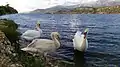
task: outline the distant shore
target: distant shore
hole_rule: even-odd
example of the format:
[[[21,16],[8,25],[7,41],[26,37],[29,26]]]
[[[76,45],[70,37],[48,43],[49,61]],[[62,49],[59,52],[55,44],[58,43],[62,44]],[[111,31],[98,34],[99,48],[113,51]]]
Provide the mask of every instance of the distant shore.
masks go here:
[[[120,14],[120,5],[116,5],[118,6],[110,6],[96,7],[85,7],[83,8],[79,7],[72,10],[61,10],[51,13],[48,14]]]

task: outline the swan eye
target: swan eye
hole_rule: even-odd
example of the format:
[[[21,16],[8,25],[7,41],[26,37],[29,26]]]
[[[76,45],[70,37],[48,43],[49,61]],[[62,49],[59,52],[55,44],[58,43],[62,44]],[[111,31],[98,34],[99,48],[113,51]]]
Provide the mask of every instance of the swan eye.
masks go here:
[[[58,39],[60,39],[60,37],[61,36],[57,35]]]

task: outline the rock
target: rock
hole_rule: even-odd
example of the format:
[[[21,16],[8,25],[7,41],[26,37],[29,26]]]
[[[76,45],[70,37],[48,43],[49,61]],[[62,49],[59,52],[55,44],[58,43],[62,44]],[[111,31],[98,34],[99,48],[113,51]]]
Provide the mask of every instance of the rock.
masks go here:
[[[49,55],[47,55],[43,57],[43,55],[41,58],[41,53],[39,56],[37,53],[37,57],[40,57],[42,60],[43,65],[44,63],[44,67],[74,67],[74,63],[70,63],[70,61],[68,64],[68,62],[61,59],[61,60],[53,57]],[[35,56],[35,55],[34,54],[34,56]]]
[[[13,53],[12,52],[14,51],[14,47],[12,46],[11,45],[10,41],[8,39],[2,31],[0,31],[0,67],[13,67],[13,65],[17,65],[14,67],[22,67],[22,65],[17,63],[13,63],[11,58],[13,57]]]
[[[19,42],[20,41],[16,42],[19,36],[17,31],[16,30],[18,26],[11,20],[4,19],[0,19],[0,67],[55,67],[53,66],[60,67],[74,67],[72,66],[67,66],[67,64],[62,62],[60,61],[62,60],[58,60],[53,58],[49,56],[43,57],[43,55],[38,55],[40,54],[34,55],[36,54],[30,54],[26,52],[21,51],[19,47],[20,47]]]
[[[10,42],[7,38],[4,33],[0,31],[0,49],[1,53],[6,54],[11,54],[11,52],[13,49],[13,47],[12,47]]]

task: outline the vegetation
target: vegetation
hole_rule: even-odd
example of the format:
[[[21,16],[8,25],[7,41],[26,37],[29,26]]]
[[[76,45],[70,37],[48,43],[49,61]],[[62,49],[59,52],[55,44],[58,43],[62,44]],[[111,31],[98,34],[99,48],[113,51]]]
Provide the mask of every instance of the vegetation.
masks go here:
[[[100,13],[111,14],[120,13],[120,6],[110,6],[106,7],[102,7],[96,8],[96,13]]]
[[[18,32],[15,30],[19,27],[18,26],[15,22],[14,24],[14,21],[5,19],[0,19],[0,30],[4,32],[6,36],[11,42],[16,42],[14,41],[18,40],[18,38],[19,32]]]
[[[66,14],[64,13],[73,14],[116,14],[120,13],[120,5],[116,6],[112,6],[98,7],[85,7],[83,8],[79,7],[81,8],[76,8],[72,10],[67,11],[69,10],[65,11],[64,9],[64,11],[62,10],[55,12],[57,13],[61,13]]]
[[[0,61],[0,67],[2,66],[3,67],[7,67],[11,66],[12,63],[12,66],[16,67],[44,67],[43,64],[42,58],[40,56],[36,57],[32,55],[25,52],[21,51],[19,41],[19,32],[18,32],[15,30],[19,27],[18,26],[14,21],[6,19],[0,19],[0,31],[4,32],[4,34],[1,34],[0,35],[0,47],[1,45],[0,51],[2,51],[2,53],[0,53],[1,58],[0,56],[1,63]],[[1,38],[5,38],[2,40],[5,42],[1,43],[1,41],[2,39]],[[2,36],[4,35],[4,37]],[[5,37],[6,35],[6,39]],[[9,42],[10,40],[10,44]],[[3,60],[5,61],[2,61]],[[17,66],[16,65],[17,63]]]
[[[63,62],[60,62],[63,60],[59,60],[53,59],[54,58],[48,56],[44,57],[42,55],[34,54],[35,55],[31,54],[27,53],[28,52],[21,51],[20,47],[19,38],[19,32],[18,32],[15,30],[19,27],[18,26],[14,21],[6,19],[0,19],[0,67],[56,67],[54,66],[61,67],[71,67],[69,66],[73,67],[73,65],[71,64],[67,64]],[[1,31],[5,33],[4,34],[2,33],[1,32]],[[9,41],[10,39],[10,43]],[[46,60],[47,58],[47,62]],[[2,41],[4,42],[1,42]]]
[[[0,15],[10,14],[14,14],[19,12],[15,9],[9,6],[9,4],[8,4],[4,6],[0,6]]]

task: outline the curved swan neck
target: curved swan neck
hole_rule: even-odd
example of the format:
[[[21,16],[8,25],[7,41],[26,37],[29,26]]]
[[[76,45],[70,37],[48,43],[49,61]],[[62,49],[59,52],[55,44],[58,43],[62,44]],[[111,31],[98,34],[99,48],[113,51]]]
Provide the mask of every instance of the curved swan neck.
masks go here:
[[[53,38],[53,39],[57,48],[61,47],[60,46],[60,44],[59,40],[54,37]]]

